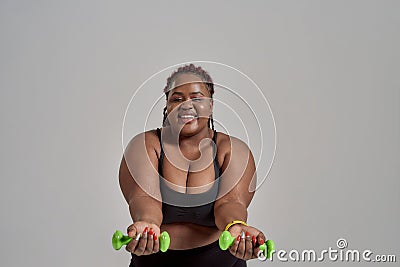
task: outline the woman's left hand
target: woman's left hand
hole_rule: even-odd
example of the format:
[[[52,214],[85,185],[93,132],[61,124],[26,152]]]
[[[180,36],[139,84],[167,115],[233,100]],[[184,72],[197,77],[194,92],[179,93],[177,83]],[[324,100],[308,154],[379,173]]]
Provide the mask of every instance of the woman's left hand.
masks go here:
[[[230,253],[237,257],[241,259],[246,260],[257,258],[260,250],[258,247],[266,241],[265,235],[259,230],[253,227],[239,224],[235,224],[229,228],[229,231],[232,236],[236,238],[233,244],[229,249]],[[242,237],[244,232],[244,238]]]

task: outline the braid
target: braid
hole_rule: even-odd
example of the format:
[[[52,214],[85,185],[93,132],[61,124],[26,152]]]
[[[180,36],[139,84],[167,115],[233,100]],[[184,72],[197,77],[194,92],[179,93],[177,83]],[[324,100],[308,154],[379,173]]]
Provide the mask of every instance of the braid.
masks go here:
[[[168,107],[164,107],[163,112],[163,122],[162,123],[163,127],[167,125],[167,120],[166,122],[167,116],[167,112],[166,114],[167,108]]]
[[[172,73],[170,77],[168,77],[166,86],[163,90],[165,94],[166,98],[167,101],[169,92],[172,88],[171,87],[172,84],[179,75],[188,73],[193,74],[199,77],[203,81],[210,93],[211,98],[213,97],[214,91],[214,86],[213,81],[211,77],[208,73],[208,72],[203,69],[199,66],[197,68],[194,64],[190,64],[178,68],[177,70]],[[168,125],[167,115],[166,112],[167,108],[165,107],[164,106],[163,115],[163,126]],[[214,131],[214,125],[213,116],[211,115],[208,121],[208,127],[211,127]]]

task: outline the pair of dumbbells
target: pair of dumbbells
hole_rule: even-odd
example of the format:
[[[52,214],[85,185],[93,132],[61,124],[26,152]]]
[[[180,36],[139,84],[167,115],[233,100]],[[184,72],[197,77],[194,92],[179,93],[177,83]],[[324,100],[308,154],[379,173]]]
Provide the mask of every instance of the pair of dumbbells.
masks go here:
[[[115,250],[119,250],[122,246],[128,244],[133,238],[124,235],[121,231],[117,230],[112,237],[112,245]],[[234,244],[235,238],[227,231],[223,231],[219,239],[219,245],[222,250],[226,250]],[[271,240],[267,240],[265,243],[260,245],[259,248],[262,252],[265,258],[270,258],[274,249],[274,242]],[[168,249],[170,244],[170,238],[169,233],[165,231],[161,233],[159,238],[160,246],[160,250],[165,253]]]

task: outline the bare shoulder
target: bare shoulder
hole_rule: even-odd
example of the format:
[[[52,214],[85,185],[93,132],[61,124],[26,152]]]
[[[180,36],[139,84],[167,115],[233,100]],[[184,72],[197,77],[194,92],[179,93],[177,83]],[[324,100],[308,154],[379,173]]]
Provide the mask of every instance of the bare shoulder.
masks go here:
[[[160,146],[158,137],[156,129],[152,129],[138,134],[131,139],[127,147],[127,150],[136,150],[144,148],[146,148],[148,154],[151,154],[152,152],[156,152],[157,156],[159,154]]]
[[[233,148],[243,148],[240,150],[250,151],[249,147],[248,146],[245,142],[238,138],[224,133],[222,132],[218,132],[217,143],[218,149],[220,149],[222,153],[223,152],[227,153],[231,153]]]
[[[247,157],[251,152],[248,146],[245,142],[238,138],[221,132],[218,132],[217,141],[218,152],[218,156],[220,164],[220,166],[226,166],[226,165],[229,161],[233,153],[236,157]]]

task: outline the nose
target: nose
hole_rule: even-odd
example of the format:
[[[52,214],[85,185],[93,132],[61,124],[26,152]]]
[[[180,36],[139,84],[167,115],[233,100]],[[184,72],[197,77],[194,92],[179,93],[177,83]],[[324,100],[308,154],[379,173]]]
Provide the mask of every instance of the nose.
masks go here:
[[[193,105],[192,100],[188,100],[184,101],[181,105],[181,109],[187,110],[189,109],[193,109]]]

